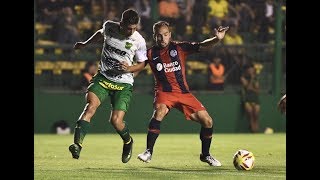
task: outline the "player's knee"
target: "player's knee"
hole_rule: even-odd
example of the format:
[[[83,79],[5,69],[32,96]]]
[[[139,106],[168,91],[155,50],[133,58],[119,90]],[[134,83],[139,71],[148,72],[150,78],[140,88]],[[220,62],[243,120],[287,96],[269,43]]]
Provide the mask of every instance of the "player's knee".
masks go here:
[[[117,124],[118,120],[119,119],[115,116],[112,116],[109,121],[113,126]]]
[[[86,115],[87,114],[94,115],[96,111],[96,109],[99,107],[94,105],[88,104],[85,110]]]
[[[110,123],[115,127],[120,126],[118,125],[122,126],[119,124],[122,124],[123,120],[120,116],[114,115],[110,118]]]
[[[250,106],[246,106],[245,109],[246,112],[248,113],[252,113],[253,111],[253,110]]]
[[[159,111],[157,110],[154,117],[155,117],[155,119],[159,120],[164,118],[165,114],[166,115],[165,111]]]
[[[252,114],[253,112],[253,110],[251,109],[246,109],[246,111],[248,114]]]
[[[166,105],[161,105],[156,107],[155,117],[157,120],[161,119],[165,118],[164,117],[168,112],[168,107],[167,109]]]
[[[208,117],[204,117],[202,121],[203,126],[207,128],[211,128],[213,125],[213,120],[209,115]]]

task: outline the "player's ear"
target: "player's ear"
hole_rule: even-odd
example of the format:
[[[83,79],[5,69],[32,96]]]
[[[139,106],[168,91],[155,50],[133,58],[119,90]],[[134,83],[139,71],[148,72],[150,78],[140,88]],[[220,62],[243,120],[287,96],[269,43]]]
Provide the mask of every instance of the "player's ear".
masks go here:
[[[154,32],[153,37],[153,38],[156,42],[156,34]]]

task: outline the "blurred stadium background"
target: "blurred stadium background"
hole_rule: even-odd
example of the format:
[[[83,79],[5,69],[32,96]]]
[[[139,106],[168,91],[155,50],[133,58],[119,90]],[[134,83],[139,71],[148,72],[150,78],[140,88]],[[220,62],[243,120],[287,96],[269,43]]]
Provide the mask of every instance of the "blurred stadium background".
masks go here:
[[[260,131],[263,132],[266,127],[271,127],[277,132],[286,132],[284,117],[277,110],[276,105],[278,100],[286,91],[286,0],[160,0],[34,0],[34,95],[35,100],[34,109],[34,133],[51,133],[55,122],[64,120],[72,129],[84,106],[84,93],[79,85],[86,62],[91,61],[99,62],[102,44],[93,45],[80,51],[76,51],[72,49],[75,42],[85,40],[97,30],[101,28],[104,21],[109,20],[119,21],[122,11],[128,8],[136,9],[141,14],[141,23],[138,31],[146,38],[148,48],[152,45],[152,24],[161,19],[169,21],[173,27],[173,40],[201,41],[212,36],[213,29],[219,25],[230,26],[229,36],[211,51],[190,56],[187,62],[187,78],[190,87],[198,98],[205,105],[215,121],[215,133],[232,133],[249,132],[249,123],[244,114],[241,104],[241,98],[240,94],[241,86],[239,77],[245,64],[252,62],[258,73],[261,89]],[[149,66],[135,79],[134,90],[134,98],[125,119],[129,124],[131,132],[145,133],[148,122],[151,116],[153,96],[152,92],[153,78]],[[214,56],[220,57],[228,75],[225,81],[225,90],[219,93],[208,89],[209,77],[208,65]],[[171,132],[198,133],[199,127],[184,120],[184,116],[174,109],[163,123],[162,132]],[[108,100],[99,109],[93,119],[91,133],[103,133],[114,132],[113,128],[107,124],[110,108]]]

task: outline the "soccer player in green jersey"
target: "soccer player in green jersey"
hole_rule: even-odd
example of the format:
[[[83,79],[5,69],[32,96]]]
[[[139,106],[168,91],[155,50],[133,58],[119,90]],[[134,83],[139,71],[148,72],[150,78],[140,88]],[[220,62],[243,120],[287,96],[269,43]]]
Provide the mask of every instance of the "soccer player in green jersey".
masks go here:
[[[136,31],[140,19],[137,12],[131,9],[128,9],[122,13],[121,22],[106,21],[103,25],[103,28],[94,33],[86,42],[78,42],[74,45],[74,49],[81,49],[92,43],[97,42],[103,39],[103,48],[98,72],[93,78],[87,89],[86,98],[86,104],[83,111],[76,123],[74,134],[74,143],[69,146],[69,150],[71,153],[73,158],[78,159],[83,145],[83,140],[89,129],[91,119],[99,106],[106,98],[110,98],[112,109],[109,121],[123,140],[122,162],[126,163],[131,159],[133,140],[129,132],[128,125],[123,121],[126,111],[128,110],[132,94],[134,78],[133,77],[133,73],[128,73],[122,70],[119,66],[120,63],[126,63],[130,66],[132,66],[134,56],[137,63],[142,63],[147,60],[146,53],[146,44],[145,39]]]

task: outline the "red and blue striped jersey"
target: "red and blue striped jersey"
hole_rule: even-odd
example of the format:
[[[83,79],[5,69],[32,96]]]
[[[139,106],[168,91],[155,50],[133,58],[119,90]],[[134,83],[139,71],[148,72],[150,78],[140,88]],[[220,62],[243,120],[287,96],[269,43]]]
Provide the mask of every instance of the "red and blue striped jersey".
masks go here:
[[[166,92],[170,92],[189,93],[189,87],[186,80],[185,68],[187,55],[194,53],[199,52],[199,43],[183,42],[170,42],[168,46],[164,48],[158,46],[154,46],[147,50],[147,55],[148,59],[147,62],[150,66],[154,76],[155,82],[155,90]]]

